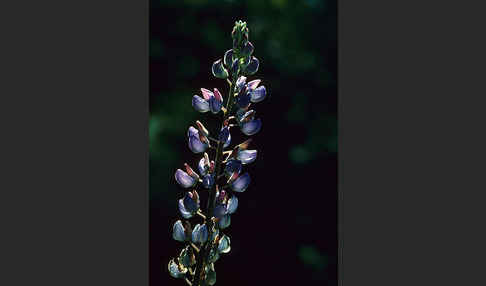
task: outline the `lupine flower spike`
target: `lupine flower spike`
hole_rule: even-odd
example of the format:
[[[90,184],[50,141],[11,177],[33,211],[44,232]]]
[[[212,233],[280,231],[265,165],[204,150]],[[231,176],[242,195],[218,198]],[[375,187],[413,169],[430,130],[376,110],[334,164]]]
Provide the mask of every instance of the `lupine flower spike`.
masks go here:
[[[235,214],[238,207],[238,196],[247,190],[251,182],[249,172],[243,172],[243,167],[255,161],[257,157],[257,150],[248,149],[251,139],[231,147],[231,133],[238,127],[243,134],[251,136],[259,132],[263,124],[250,106],[265,99],[267,90],[261,83],[261,79],[246,80],[258,71],[260,62],[253,54],[255,48],[249,40],[249,31],[246,22],[237,21],[231,33],[233,41],[232,49],[225,52],[222,58],[215,60],[211,68],[212,74],[217,78],[226,80],[229,84],[228,96],[223,97],[220,90],[201,88],[200,93],[192,96],[192,106],[198,112],[205,113],[209,112],[223,118],[220,129],[211,131],[216,135],[211,136],[209,131],[199,120],[187,130],[187,140],[189,149],[196,154],[200,154],[197,159],[197,172],[193,170],[189,164],[185,163],[183,168],[175,170],[175,180],[182,188],[181,197],[178,201],[178,208],[183,220],[179,219],[172,226],[172,238],[184,245],[178,256],[169,261],[168,270],[171,277],[183,279],[192,286],[213,285],[217,282],[215,264],[219,259],[220,255],[229,253],[231,249],[231,238],[225,233],[231,224],[231,216]],[[201,210],[201,199],[199,193],[207,198],[204,204],[205,208]],[[190,220],[200,219],[192,228]],[[213,158],[207,153],[213,153]]]

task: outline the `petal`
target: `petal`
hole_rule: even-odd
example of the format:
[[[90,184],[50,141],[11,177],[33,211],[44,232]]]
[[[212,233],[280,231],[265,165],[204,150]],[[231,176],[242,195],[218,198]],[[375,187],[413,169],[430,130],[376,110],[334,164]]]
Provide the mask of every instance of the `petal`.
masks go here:
[[[172,235],[173,239],[178,240],[176,241],[184,242],[186,239],[184,228],[181,221],[179,219],[173,226],[173,233]]]
[[[236,160],[232,159],[227,162],[225,168],[225,173],[226,177],[229,177],[235,172],[239,174],[241,171],[242,167],[242,163],[238,160]]]
[[[189,149],[194,153],[200,153],[204,152],[208,148],[208,144],[204,143],[200,141],[199,136],[190,136],[188,142]]]
[[[246,173],[236,179],[231,185],[233,191],[240,192],[244,192],[247,188],[250,183],[250,177],[248,173]]]
[[[178,258],[179,263],[186,267],[190,267],[193,263],[194,262],[193,258],[194,258],[190,250],[188,245],[187,247],[183,248]]]
[[[208,111],[209,111],[209,103],[205,100],[197,95],[194,95],[192,99],[192,106],[199,112],[204,113]]]
[[[178,202],[179,210],[183,218],[188,219],[192,217],[194,215],[186,209],[184,205],[183,199],[180,199]]]
[[[240,76],[237,80],[236,83],[236,87],[239,89],[237,90],[241,90],[245,84],[246,83],[246,79],[248,79],[244,76]]]
[[[194,228],[192,232],[191,239],[192,237],[192,242],[197,243],[201,241],[199,241],[200,233],[200,226],[201,228],[200,224],[197,224]]]
[[[224,55],[224,65],[227,65],[225,66],[230,67],[233,61],[233,50],[231,49],[227,51],[226,51]]]
[[[183,203],[186,211],[192,213],[192,214],[196,212],[198,209],[199,208],[197,203],[191,196],[189,192],[187,192],[183,199]]]
[[[249,64],[246,68],[245,70],[246,74],[251,75],[255,74],[258,70],[259,66],[259,61],[256,57],[252,57],[252,58]]]
[[[229,76],[228,72],[224,67],[221,59],[220,59],[216,61],[215,61],[212,66],[212,72],[214,76],[218,78],[225,79]]]
[[[216,99],[217,100],[221,102],[223,102],[223,99],[221,94],[217,88],[214,88],[214,96]]]
[[[207,224],[204,224],[200,227],[199,232],[199,239],[201,243],[205,243],[207,241],[208,237],[208,229],[206,225]]]
[[[236,103],[238,107],[243,109],[248,107],[250,103],[250,100],[251,96],[249,93],[245,92],[237,96]]]
[[[197,136],[198,134],[198,130],[192,126],[190,126],[188,130],[187,135],[188,137],[193,136]]]
[[[224,216],[218,221],[219,228],[222,229],[226,228],[230,225],[231,221],[231,218],[229,214],[228,214]]]
[[[251,91],[251,102],[257,103],[258,102],[262,101],[266,96],[266,91],[265,86],[261,86],[255,89],[256,90]]]
[[[233,195],[228,201],[227,206],[227,211],[229,214],[233,214],[236,210],[238,206],[238,201],[237,197]]]
[[[214,181],[214,176],[212,174],[208,174],[204,176],[203,181],[203,186],[208,189],[212,188],[213,184],[214,186],[215,179]]]
[[[242,124],[241,129],[242,132],[246,135],[250,136],[256,134],[261,128],[261,126],[262,124],[260,119],[255,119],[257,120],[252,120],[246,123]]]
[[[198,169],[201,175],[201,176],[205,176],[207,173],[209,169],[209,167],[210,166],[206,165],[206,163],[204,156],[203,159],[202,157],[198,164]]]
[[[186,272],[187,272],[187,268],[185,268],[182,270],[180,270],[180,268],[178,264],[172,259],[169,263],[168,265],[168,269],[171,276],[175,278],[179,278],[183,277]]]
[[[209,107],[211,111],[213,114],[217,114],[221,109],[222,105],[222,102],[217,100],[214,96],[209,99]]]
[[[243,55],[248,56],[252,54],[254,50],[254,47],[251,42],[247,42],[245,46],[243,48],[241,52]]]
[[[247,85],[249,90],[251,91],[255,89],[261,81],[260,79],[257,79],[253,80],[249,82],[248,83]]]
[[[226,215],[227,211],[226,206],[222,204],[218,204],[214,209],[214,217],[219,218],[223,217],[222,216]]]
[[[209,100],[210,98],[214,96],[212,92],[210,90],[203,88],[201,88],[201,91],[203,96],[205,100]]]
[[[214,248],[211,248],[208,259],[209,263],[214,263],[219,259],[220,255],[219,256],[219,251],[217,251],[217,249],[213,247]]]
[[[210,264],[213,266],[208,268],[210,269],[207,269],[206,278],[205,282],[210,286],[214,285],[216,282],[216,272],[214,270],[214,264]]]
[[[177,169],[175,174],[175,178],[178,184],[182,186],[184,188],[189,188],[195,185],[197,181],[194,178],[190,176],[185,172],[180,169]]]
[[[221,253],[227,253],[231,250],[230,243],[230,239],[228,236],[224,235],[223,235],[220,240],[218,246],[218,251]]]
[[[255,161],[257,156],[257,150],[242,150],[237,153],[237,159],[241,161],[242,164],[247,164],[251,163]]]

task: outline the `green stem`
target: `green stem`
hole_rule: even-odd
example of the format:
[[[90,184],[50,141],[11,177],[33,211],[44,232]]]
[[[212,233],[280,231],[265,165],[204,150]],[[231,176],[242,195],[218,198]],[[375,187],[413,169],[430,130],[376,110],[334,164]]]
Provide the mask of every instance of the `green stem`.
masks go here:
[[[201,278],[202,271],[205,265],[210,251],[212,247],[212,241],[211,241],[213,225],[212,215],[215,205],[215,200],[217,181],[213,188],[209,192],[209,197],[207,202],[206,211],[206,217],[205,222],[208,228],[208,239],[205,244],[201,247],[201,251],[198,253],[197,260],[196,269],[192,284],[194,286],[200,286]],[[238,77],[238,73],[232,80],[230,84],[230,90],[226,107],[226,112],[223,118],[224,123],[229,117],[232,106],[235,89],[236,81]],[[220,170],[221,170],[224,145],[224,142],[218,141],[216,150],[215,165],[215,175],[220,174]],[[221,127],[223,129],[223,122]]]

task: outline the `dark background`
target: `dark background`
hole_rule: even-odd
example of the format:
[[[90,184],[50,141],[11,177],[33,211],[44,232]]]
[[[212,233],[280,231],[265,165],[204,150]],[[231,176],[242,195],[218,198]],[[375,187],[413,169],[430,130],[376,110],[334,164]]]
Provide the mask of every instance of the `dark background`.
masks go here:
[[[186,162],[195,168],[200,156],[192,154],[187,147],[186,136],[187,128],[199,119],[214,133],[220,123],[219,117],[196,112],[191,106],[192,95],[200,93],[199,88],[218,88],[226,100],[228,88],[225,81],[212,77],[211,64],[231,48],[231,30],[235,21],[240,19],[247,22],[250,30],[250,40],[255,46],[254,54],[260,61],[259,71],[248,79],[260,78],[267,89],[267,99],[252,106],[264,123],[261,130],[255,137],[250,148],[259,150],[257,161],[246,167],[253,181],[247,191],[238,196],[240,204],[226,233],[231,237],[232,251],[216,262],[217,285],[257,285],[281,283],[311,285],[337,285],[337,61],[336,1],[288,1],[284,0],[262,1],[151,1],[150,10],[150,279],[151,285],[184,285],[168,275],[167,262],[179,253],[182,245],[171,238],[172,225],[179,217],[177,201],[184,193],[174,180],[174,172]],[[233,143],[241,143],[245,138],[236,127],[232,131]]]

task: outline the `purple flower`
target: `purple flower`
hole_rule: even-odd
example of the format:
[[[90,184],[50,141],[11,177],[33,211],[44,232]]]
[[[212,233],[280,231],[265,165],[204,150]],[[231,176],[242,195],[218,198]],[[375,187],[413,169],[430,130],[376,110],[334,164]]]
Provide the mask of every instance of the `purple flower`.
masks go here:
[[[251,163],[255,161],[257,156],[257,150],[239,150],[237,153],[237,159],[243,164],[247,164]]]
[[[200,202],[199,197],[196,191],[191,192],[187,192],[184,198],[180,199],[178,202],[179,210],[182,216],[187,219],[192,217],[198,210],[200,206]]]
[[[236,104],[240,109],[244,109],[249,107],[250,103],[251,97],[250,93],[246,92],[246,89],[245,89],[241,91],[236,99]]]
[[[192,106],[198,111],[202,113],[204,113],[210,110],[209,103],[208,101],[204,99],[197,95],[194,95],[192,99]]]
[[[242,164],[241,161],[233,159],[232,159],[227,162],[224,171],[227,178],[228,176],[228,178],[234,174],[235,173],[239,174],[240,173],[242,168]]]
[[[229,127],[228,126],[224,126],[221,130],[219,136],[219,141],[224,142],[224,148],[225,148],[229,146],[231,142],[231,136],[229,131]]]
[[[210,110],[213,114],[217,114],[221,110],[223,101],[221,94],[218,89],[214,88],[214,93],[202,87],[201,90],[203,97],[196,95],[193,96],[192,104],[195,109],[200,112],[204,113]]]
[[[261,128],[261,126],[262,124],[260,119],[255,119],[257,120],[252,120],[246,123],[243,123],[241,127],[241,131],[246,135],[250,136],[255,134],[258,133]]]
[[[198,178],[191,176],[187,173],[181,170],[182,169],[177,169],[175,175],[175,179],[179,185],[183,187],[184,188],[190,188],[194,186],[198,182]]]
[[[211,164],[210,165],[209,157],[207,153],[204,153],[204,155],[201,159],[198,164],[198,169],[201,175],[201,176],[205,176],[209,172]]]
[[[237,175],[231,178],[232,181],[230,187],[236,192],[244,192],[247,188],[250,183],[250,177],[248,173],[246,173],[241,176],[239,176]]]
[[[260,86],[255,89],[251,91],[250,92],[250,98],[251,102],[257,103],[262,101],[266,96],[266,91],[265,86]]]
[[[238,92],[242,90],[245,87],[246,81],[247,78],[245,76],[241,76],[237,79],[236,84],[237,90]]]
[[[209,141],[206,136],[208,135],[201,134],[198,130],[191,126],[190,125],[188,132],[188,145],[190,150],[194,153],[201,153],[205,151],[209,146]]]

